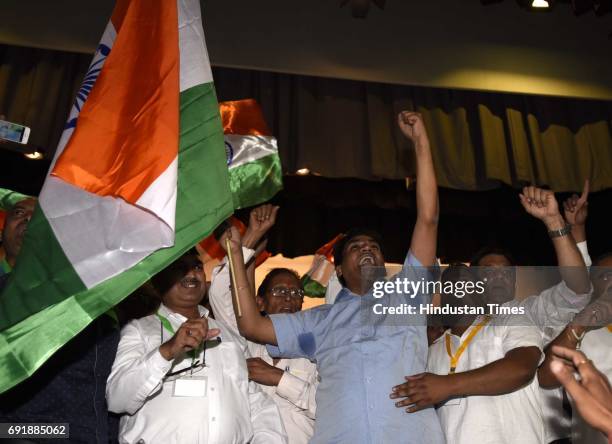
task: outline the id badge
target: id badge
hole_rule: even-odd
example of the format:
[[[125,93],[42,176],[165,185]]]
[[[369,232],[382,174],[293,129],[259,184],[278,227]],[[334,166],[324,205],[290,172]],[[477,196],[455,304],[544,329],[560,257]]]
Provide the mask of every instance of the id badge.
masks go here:
[[[175,380],[173,388],[173,397],[206,397],[207,391],[207,376],[185,376]]]

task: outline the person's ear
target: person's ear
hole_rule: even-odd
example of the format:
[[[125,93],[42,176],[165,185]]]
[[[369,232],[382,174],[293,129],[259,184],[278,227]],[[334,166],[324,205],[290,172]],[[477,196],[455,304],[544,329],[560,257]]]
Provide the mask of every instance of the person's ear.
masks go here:
[[[256,303],[259,311],[264,311],[264,308],[265,302],[263,298],[259,296],[256,296]]]
[[[335,269],[337,277],[340,278],[342,275],[342,269],[341,265],[337,265]]]

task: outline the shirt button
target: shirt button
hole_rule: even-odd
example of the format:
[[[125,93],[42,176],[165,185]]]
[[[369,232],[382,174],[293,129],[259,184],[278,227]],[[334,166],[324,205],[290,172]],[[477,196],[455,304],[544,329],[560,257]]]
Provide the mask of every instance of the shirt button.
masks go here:
[[[211,420],[213,422],[217,419],[214,417],[212,417]]]
[[[214,391],[216,389],[213,387],[211,387],[211,391]]]

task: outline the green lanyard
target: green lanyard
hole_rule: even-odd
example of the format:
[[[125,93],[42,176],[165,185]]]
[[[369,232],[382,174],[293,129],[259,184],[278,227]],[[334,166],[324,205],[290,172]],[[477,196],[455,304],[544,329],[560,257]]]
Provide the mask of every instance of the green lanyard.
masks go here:
[[[158,312],[156,315],[159,319],[161,324],[167,331],[173,335],[175,334],[175,331],[169,320]],[[196,358],[204,348],[204,341],[198,348],[190,351],[187,354],[192,357],[192,368]],[[161,337],[163,343],[163,331]]]

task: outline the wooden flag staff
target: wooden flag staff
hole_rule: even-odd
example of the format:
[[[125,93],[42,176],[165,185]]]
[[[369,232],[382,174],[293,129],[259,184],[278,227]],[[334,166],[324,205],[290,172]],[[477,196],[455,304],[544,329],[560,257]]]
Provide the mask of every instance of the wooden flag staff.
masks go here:
[[[230,240],[227,236],[225,240],[226,244],[226,249],[228,257],[228,261],[229,263],[233,289],[234,289],[233,294],[234,294],[235,302],[237,310],[237,316],[242,318],[242,313],[240,299],[238,296],[238,288],[236,283],[234,263],[233,256],[231,249]]]

